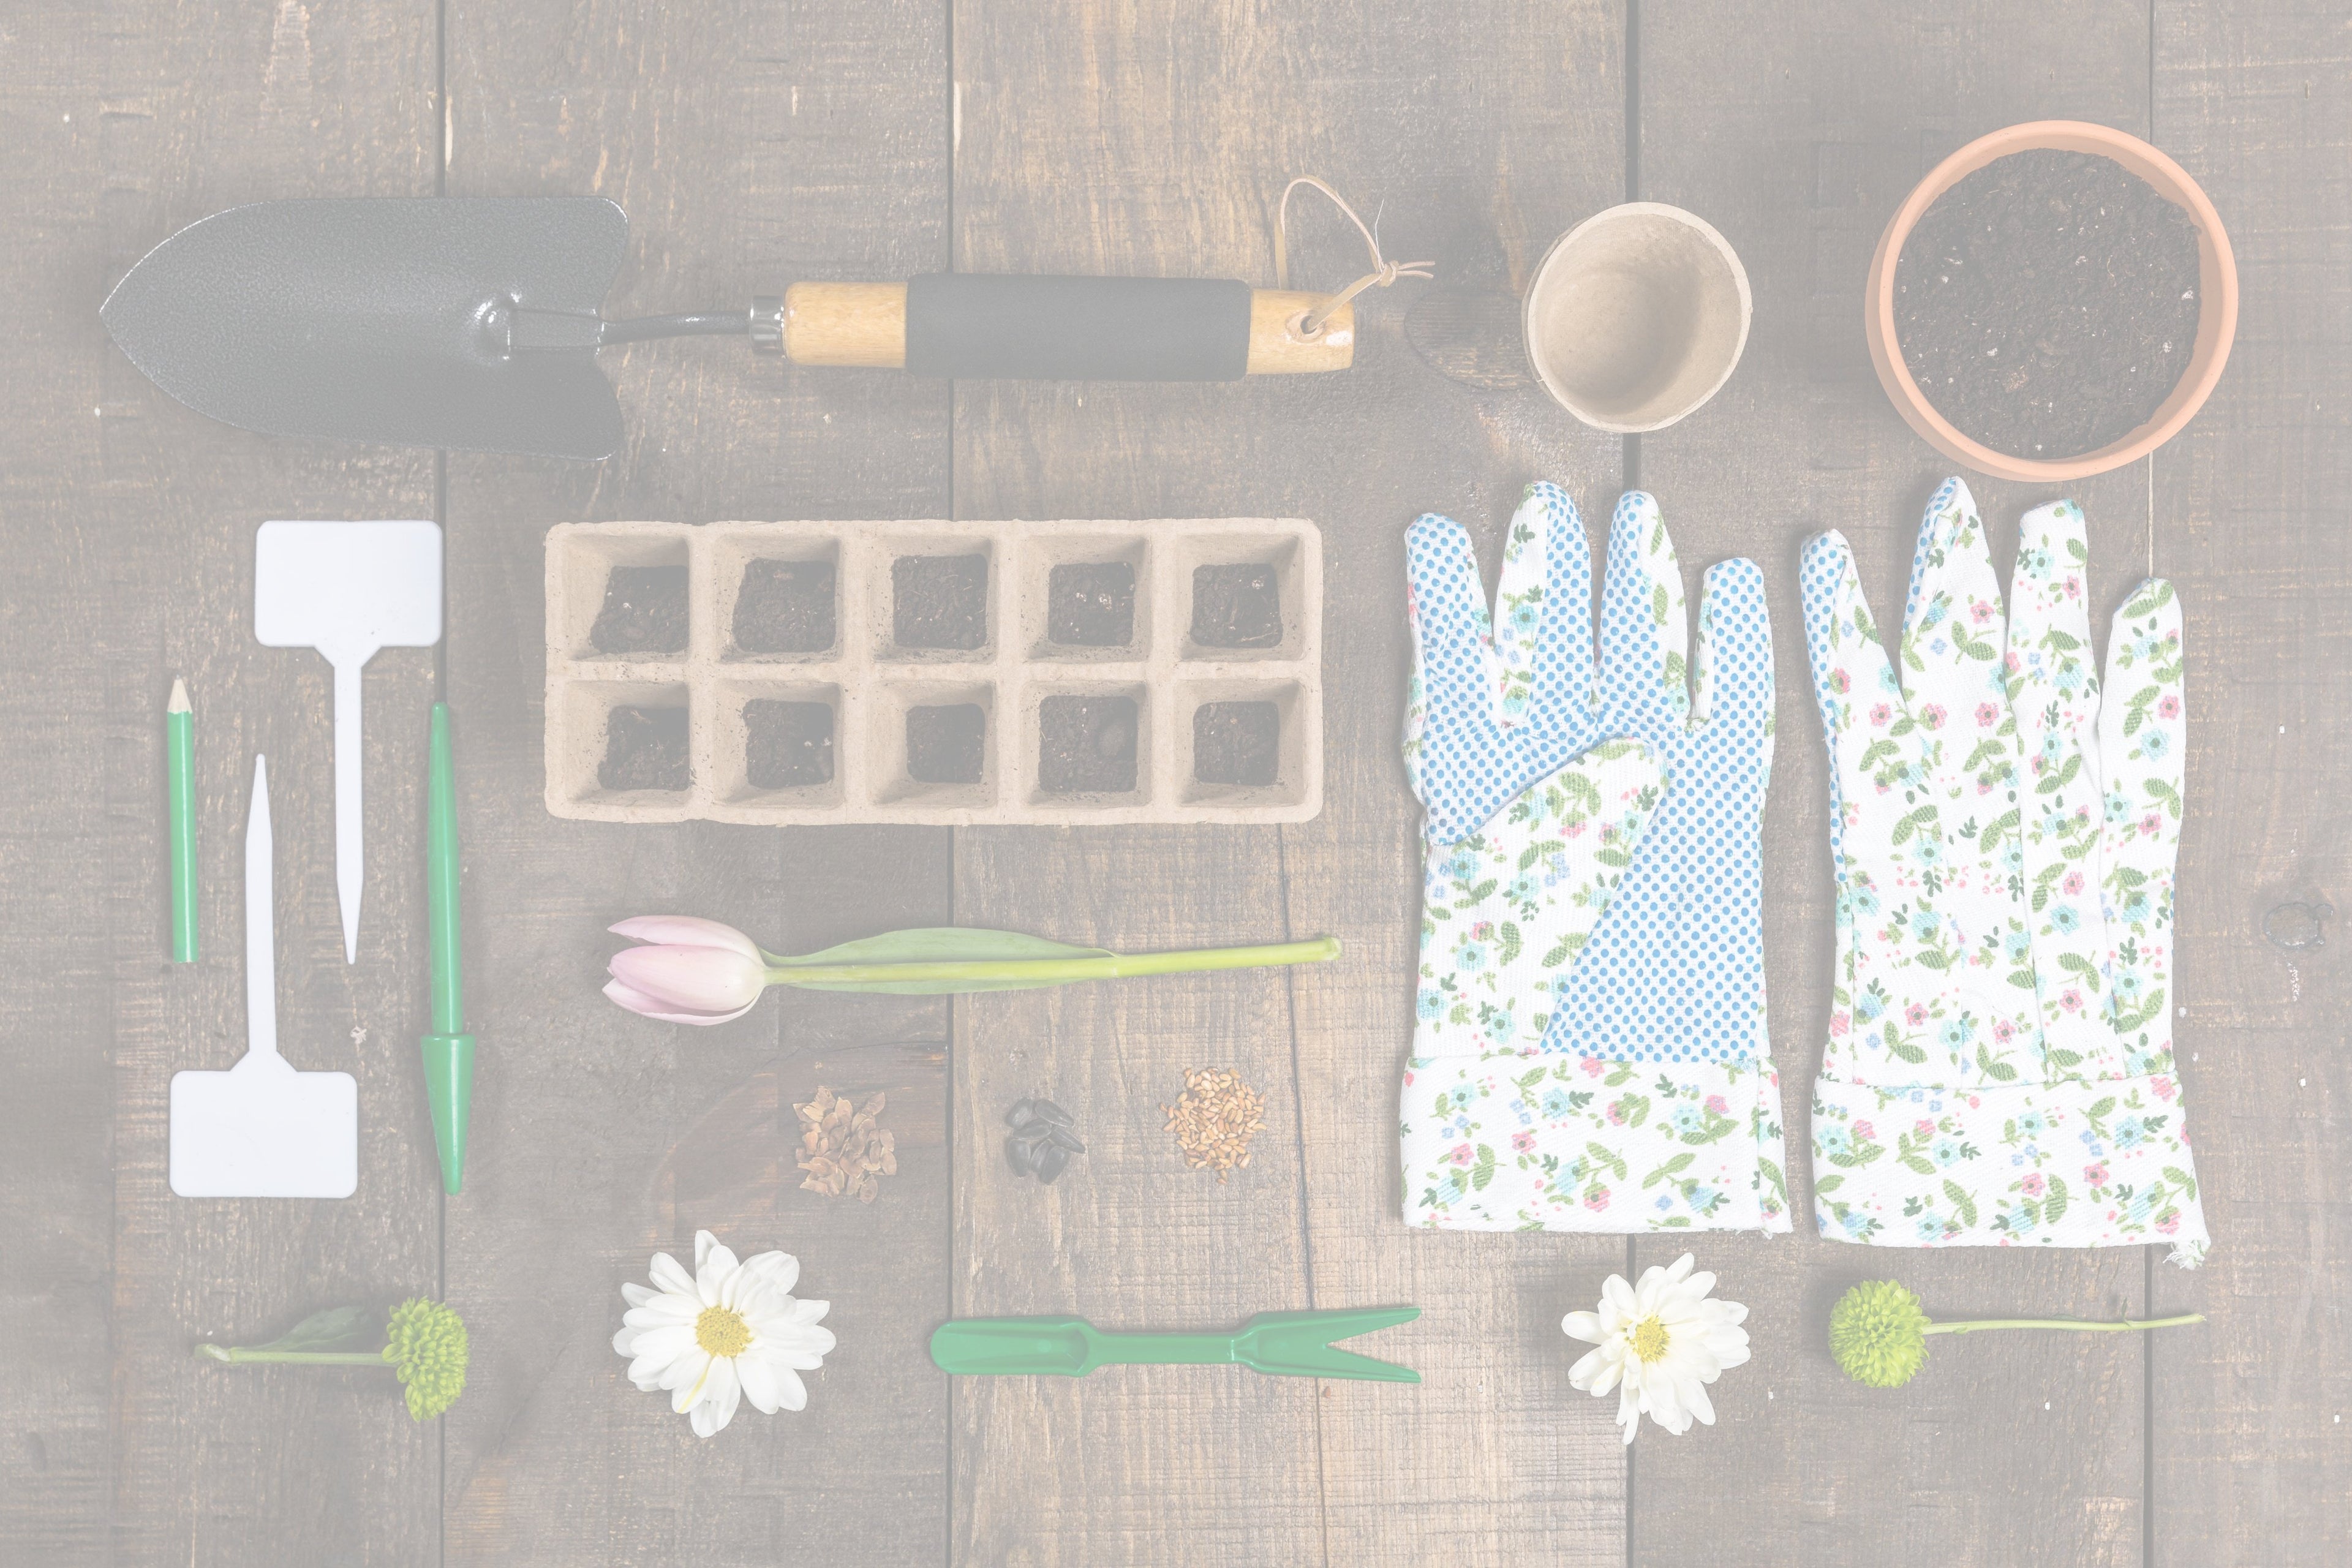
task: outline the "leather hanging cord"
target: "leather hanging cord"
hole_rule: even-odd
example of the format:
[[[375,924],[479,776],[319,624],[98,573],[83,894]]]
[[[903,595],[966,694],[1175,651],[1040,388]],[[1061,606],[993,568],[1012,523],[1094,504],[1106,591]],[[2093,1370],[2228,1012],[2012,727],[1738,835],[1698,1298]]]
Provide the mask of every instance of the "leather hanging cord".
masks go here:
[[[1309,339],[1318,336],[1331,313],[1370,287],[1387,288],[1402,278],[1433,279],[1434,261],[1392,262],[1383,259],[1376,237],[1347,201],[1325,182],[1312,175],[1295,178],[1286,188],[1278,206],[1275,246],[1278,287],[1288,289],[1286,218],[1289,197],[1300,185],[1311,186],[1330,199],[1363,237],[1373,269],[1298,318],[1298,335]]]

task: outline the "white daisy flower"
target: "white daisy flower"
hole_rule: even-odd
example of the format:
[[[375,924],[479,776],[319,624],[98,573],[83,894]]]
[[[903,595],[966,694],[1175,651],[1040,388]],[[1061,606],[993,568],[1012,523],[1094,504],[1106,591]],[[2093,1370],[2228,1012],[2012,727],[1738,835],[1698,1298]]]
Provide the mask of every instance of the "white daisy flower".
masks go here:
[[[1570,1369],[1571,1385],[1601,1397],[1618,1388],[1624,1443],[1632,1443],[1643,1414],[1674,1435],[1686,1432],[1694,1419],[1712,1426],[1715,1413],[1703,1386],[1749,1358],[1745,1305],[1708,1298],[1717,1278],[1712,1272],[1693,1272],[1695,1258],[1688,1252],[1669,1267],[1648,1268],[1635,1287],[1617,1274],[1606,1279],[1598,1311],[1570,1311],[1561,1322],[1567,1335],[1596,1345]]]
[[[627,1373],[638,1390],[670,1392],[674,1411],[689,1415],[696,1436],[708,1439],[728,1425],[744,1397],[762,1414],[804,1409],[808,1394],[798,1372],[816,1369],[837,1343],[834,1332],[819,1325],[830,1302],[798,1299],[790,1294],[800,1272],[796,1258],[778,1250],[740,1261],[708,1230],[696,1235],[696,1272],[691,1276],[667,1253],[655,1254],[649,1270],[655,1289],[626,1282],[620,1288],[629,1308],[613,1342],[616,1352],[631,1360]]]

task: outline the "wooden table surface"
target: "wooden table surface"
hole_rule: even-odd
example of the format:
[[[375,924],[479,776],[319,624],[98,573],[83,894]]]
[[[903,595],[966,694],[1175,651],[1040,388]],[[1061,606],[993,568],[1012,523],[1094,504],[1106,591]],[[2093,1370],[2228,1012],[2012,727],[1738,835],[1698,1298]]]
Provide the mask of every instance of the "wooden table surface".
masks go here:
[[[1856,5],[1821,0],[1302,0],[1213,6],[1171,0],[362,0],[181,5],[24,5],[1,21],[0,475],[0,1560],[11,1563],[1673,1564],[2340,1564],[2352,1560],[2352,1180],[2343,942],[2284,952],[2263,924],[2285,901],[2352,901],[2352,38],[2338,8],[2279,0]],[[2179,1047],[2216,1247],[2200,1273],[2161,1268],[2154,1252],[1861,1251],[1815,1238],[1705,1237],[1696,1250],[1750,1310],[1755,1358],[1717,1385],[1717,1426],[1622,1449],[1608,1405],[1572,1391],[1559,1315],[1681,1242],[1408,1232],[1397,1215],[1393,1087],[1409,1033],[1418,822],[1394,750],[1402,697],[1402,529],[1423,509],[1463,519],[1488,560],[1524,483],[1559,478],[1599,521],[1631,483],[1659,495],[1687,568],[1750,554],[1766,569],[1780,674],[1779,765],[1766,821],[1770,1021],[1797,1138],[1826,1016],[1831,921],[1823,756],[1803,668],[1796,552],[1818,527],[1845,530],[1876,603],[1895,598],[1922,500],[1947,468],[1895,418],[1867,367],[1857,291],[1880,225],[1924,169],[1977,133],[2041,117],[2089,118],[2151,138],[2202,181],[2231,229],[2245,300],[2229,374],[2198,421],[2154,458],[2084,485],[2100,612],[2152,566],[2187,604],[2192,745],[2180,884]],[[1305,826],[1232,829],[631,827],[551,820],[541,806],[541,535],[569,519],[1222,516],[1313,518],[1327,555],[1328,806]],[[107,342],[96,309],[131,261],[187,221],[268,196],[604,194],[633,220],[615,314],[732,303],[795,278],[897,278],[941,268],[1271,278],[1273,198],[1296,173],[1328,177],[1441,280],[1369,295],[1353,372],[1206,386],[961,384],[791,368],[724,342],[665,342],[607,353],[630,443],[601,466],[268,439],[205,420],[155,390]],[[1745,362],[1703,413],[1646,439],[1586,432],[1503,359],[1460,353],[1463,322],[1500,321],[1551,237],[1628,194],[1696,209],[1740,251],[1757,295]],[[782,994],[709,1031],[651,1024],[600,999],[610,921],[660,910],[729,919],[785,952],[914,923],[1002,924],[1133,950],[1338,934],[1337,964],[946,1001]],[[180,1201],[164,1185],[169,1074],[231,1059],[243,1043],[236,827],[256,750],[277,784],[281,1032],[299,1062],[360,1076],[362,1186],[344,1203]],[[251,640],[252,530],[268,517],[431,517],[447,529],[448,635],[440,650],[388,650],[367,674],[370,878],[358,964],[342,963],[331,865],[327,666]],[[623,1378],[617,1286],[698,1229],[797,1254],[840,1339],[801,1415],[742,1415],[709,1443]],[[946,1316],[1072,1310],[1110,1325],[1221,1326],[1263,1309],[1402,1303],[1425,1315],[1363,1348],[1421,1369],[1419,1388],[1167,1367],[950,1384],[923,1351]],[[439,1194],[414,1042],[425,1022],[421,826],[426,706],[439,690],[456,708],[472,1008],[482,1052],[465,1192]],[[321,1304],[424,1292],[455,1302],[472,1328],[470,1386],[439,1425],[412,1426],[380,1373],[216,1368],[190,1357],[197,1338],[267,1339]],[[1827,1308],[1849,1281],[1893,1274],[1940,1313],[2209,1314],[2161,1335],[1954,1341],[1900,1394],[1847,1384],[1825,1354]],[[902,1168],[871,1208],[797,1191],[791,1104],[818,1084],[887,1089]],[[175,673],[198,703],[205,962],[168,964],[160,710]],[[1201,1064],[1234,1065],[1269,1100],[1255,1161],[1225,1187],[1177,1167],[1156,1108]],[[1041,1088],[1076,1112],[1093,1150],[1053,1189],[1015,1182],[998,1152],[1006,1104]],[[1309,209],[1294,249],[1302,279],[1336,286],[1361,259],[1336,217]],[[2034,487],[1976,485],[2004,559]]]

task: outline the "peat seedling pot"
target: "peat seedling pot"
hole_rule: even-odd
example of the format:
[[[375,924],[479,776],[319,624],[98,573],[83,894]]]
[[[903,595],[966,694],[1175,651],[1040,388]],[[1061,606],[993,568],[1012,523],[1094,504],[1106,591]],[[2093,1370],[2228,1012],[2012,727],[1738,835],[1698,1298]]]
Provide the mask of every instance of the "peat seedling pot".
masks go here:
[[[1753,309],[1748,281],[1735,251],[1716,229],[1689,212],[1662,204],[1633,202],[1588,217],[1555,242],[1538,264],[1528,287],[1522,319],[1527,353],[1538,378],[1554,399],[1590,426],[1614,434],[1643,434],[1671,426],[1702,406],[1727,381],[1744,349]]]
[[[1906,423],[1942,455],[1971,469],[2002,479],[2038,483],[2067,483],[2119,468],[2147,455],[2179,431],[2197,414],[2221,377],[2233,340],[2238,309],[2238,280],[2231,247],[2217,212],[2195,181],[2164,153],[2125,132],[2086,121],[2046,121],[2016,124],[1972,142],[1944,160],[1911,192],[1885,229],[1873,259],[1865,289],[1865,327],[1871,355],[1882,385]],[[2011,154],[2040,150],[2084,153],[2109,158],[2187,214],[2196,232],[2200,307],[2193,346],[2179,381],[2149,418],[2119,438],[2091,451],[2043,459],[2016,457],[1997,450],[1966,435],[1928,399],[1902,354],[1896,326],[1896,271],[1906,240],[1937,201],[1969,176]]]

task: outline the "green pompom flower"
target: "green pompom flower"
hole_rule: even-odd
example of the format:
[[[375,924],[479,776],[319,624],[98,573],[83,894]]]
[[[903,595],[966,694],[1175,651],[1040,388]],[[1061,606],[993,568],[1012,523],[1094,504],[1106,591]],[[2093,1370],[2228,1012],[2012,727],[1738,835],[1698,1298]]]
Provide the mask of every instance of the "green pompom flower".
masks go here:
[[[2203,1321],[2203,1313],[2190,1313],[2160,1320],[2101,1321],[2058,1319],[2017,1319],[1937,1322],[1927,1317],[1915,1293],[1893,1280],[1864,1280],[1850,1288],[1830,1315],[1829,1336],[1832,1353],[1841,1370],[1852,1380],[1872,1387],[1898,1388],[1912,1380],[1926,1364],[1927,1334],[1964,1333],[1981,1330],[2023,1328],[2108,1331],[2139,1331]]]
[[[392,1311],[381,1359],[393,1365],[401,1383],[405,1385],[405,1402],[413,1419],[421,1422],[439,1416],[457,1400],[464,1387],[469,1352],[467,1331],[457,1313],[446,1305],[418,1298],[403,1302]]]
[[[413,1420],[421,1422],[439,1416],[456,1401],[464,1388],[469,1353],[467,1331],[457,1310],[444,1304],[415,1297],[401,1303],[387,1315],[380,1306],[352,1305],[314,1312],[280,1339],[257,1346],[225,1346],[206,1342],[194,1347],[199,1356],[225,1363],[284,1363],[392,1367],[404,1386],[406,1405]],[[382,1339],[381,1349],[368,1349]]]
[[[1874,1280],[1857,1283],[1835,1305],[1830,1321],[1830,1345],[1838,1366],[1852,1380],[1873,1387],[1900,1387],[1916,1374],[1927,1359],[1926,1334],[1930,1324],[1916,1295],[1896,1281]]]

